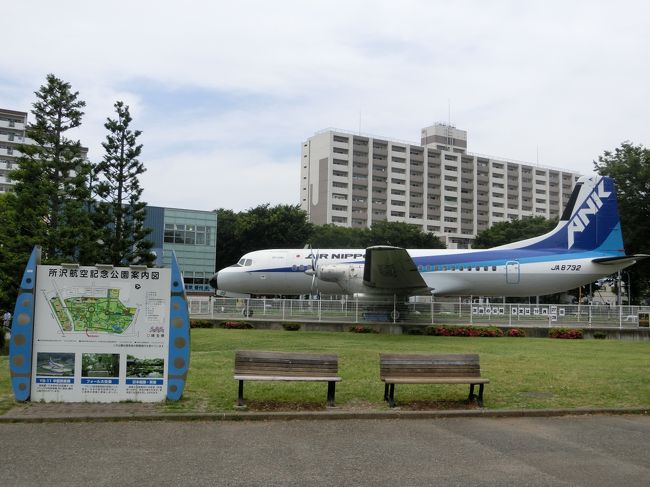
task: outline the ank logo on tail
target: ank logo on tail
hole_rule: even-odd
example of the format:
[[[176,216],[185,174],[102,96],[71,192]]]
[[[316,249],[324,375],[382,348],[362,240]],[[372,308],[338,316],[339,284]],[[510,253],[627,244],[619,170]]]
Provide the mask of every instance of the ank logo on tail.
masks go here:
[[[568,235],[568,249],[572,248],[575,242],[576,234],[582,233],[590,223],[590,215],[595,215],[603,205],[603,199],[607,198],[613,193],[605,190],[605,180],[601,179],[600,183],[586,199],[584,204],[587,205],[581,207],[570,221],[567,227]]]

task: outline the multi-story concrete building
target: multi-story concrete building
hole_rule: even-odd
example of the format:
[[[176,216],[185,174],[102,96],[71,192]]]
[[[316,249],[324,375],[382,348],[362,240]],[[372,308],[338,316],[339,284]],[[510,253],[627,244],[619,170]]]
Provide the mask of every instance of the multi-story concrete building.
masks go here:
[[[317,224],[335,224],[350,227],[370,227],[373,222],[383,220],[405,222],[418,225],[425,231],[435,233],[451,248],[467,248],[477,234],[497,222],[530,216],[556,217],[560,215],[579,176],[576,172],[467,152],[467,132],[446,124],[439,123],[422,129],[420,144],[352,133],[336,129],[328,129],[318,132],[302,144],[301,163],[301,206],[307,213],[311,222]]]
[[[28,114],[24,112],[11,110],[0,108],[0,193],[10,191],[14,184],[8,177],[10,171],[17,168],[18,164],[18,160],[21,154],[17,147],[18,144],[32,144],[35,142],[26,136],[27,120]],[[88,156],[88,149],[82,146],[81,151],[81,156],[86,160]]]
[[[17,167],[17,158],[21,155],[16,149],[16,145],[25,142],[25,130],[27,122],[27,113],[0,108],[0,193],[10,191],[13,185],[8,176],[9,172]]]

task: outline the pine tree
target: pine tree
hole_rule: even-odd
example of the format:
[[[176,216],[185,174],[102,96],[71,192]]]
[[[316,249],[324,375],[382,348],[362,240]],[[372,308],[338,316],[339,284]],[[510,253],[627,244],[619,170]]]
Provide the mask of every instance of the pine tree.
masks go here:
[[[18,169],[9,174],[14,181],[16,221],[19,239],[14,245],[28,255],[34,245],[42,245],[44,262],[72,261],[87,264],[94,263],[96,234],[89,211],[90,194],[88,180],[92,167],[83,154],[81,143],[67,138],[67,132],[80,126],[85,102],[78,98],[78,92],[71,92],[71,85],[49,73],[46,78],[47,83],[35,92],[37,100],[33,105],[34,122],[27,125],[26,134],[34,143],[20,145],[17,149],[21,152]]]
[[[151,251],[153,243],[146,238],[150,231],[144,227],[146,203],[140,200],[143,191],[137,177],[146,171],[145,167],[139,160],[143,144],[137,144],[137,140],[142,131],[129,129],[132,119],[128,106],[121,101],[117,101],[114,106],[117,115],[116,119],[107,118],[105,126],[108,132],[104,144],[105,154],[102,161],[94,168],[99,180],[96,191],[101,200],[96,210],[108,223],[104,231],[103,239],[107,254],[105,260],[116,266],[135,263],[142,264],[152,264],[154,257]]]

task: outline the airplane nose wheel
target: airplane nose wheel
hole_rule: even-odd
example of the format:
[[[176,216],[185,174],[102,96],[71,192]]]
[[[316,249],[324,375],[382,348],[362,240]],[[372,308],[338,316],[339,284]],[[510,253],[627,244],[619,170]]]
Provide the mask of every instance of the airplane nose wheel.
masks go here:
[[[247,307],[245,307],[242,311],[242,315],[245,317],[249,317],[253,315],[253,310]]]

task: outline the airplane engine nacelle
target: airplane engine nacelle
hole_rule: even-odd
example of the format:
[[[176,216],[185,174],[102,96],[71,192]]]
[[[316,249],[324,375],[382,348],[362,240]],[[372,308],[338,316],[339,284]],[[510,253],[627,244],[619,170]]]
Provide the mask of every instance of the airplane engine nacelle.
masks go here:
[[[363,264],[331,264],[318,266],[317,277],[321,281],[336,283],[341,287],[341,290],[347,294],[353,294],[364,289],[363,280]]]
[[[339,282],[343,281],[347,277],[349,265],[342,265],[332,264],[330,265],[324,265],[318,267],[317,275],[318,279],[328,282]]]

